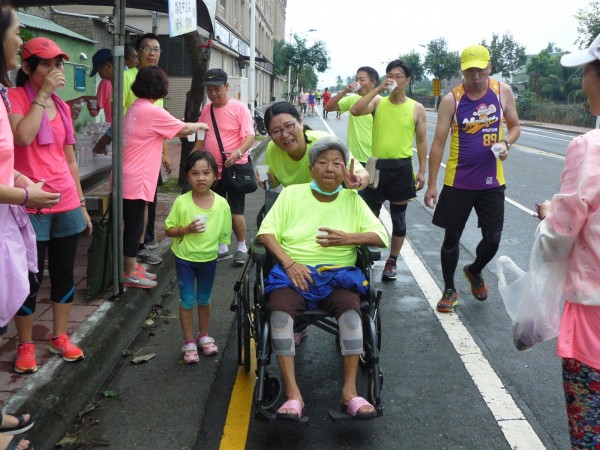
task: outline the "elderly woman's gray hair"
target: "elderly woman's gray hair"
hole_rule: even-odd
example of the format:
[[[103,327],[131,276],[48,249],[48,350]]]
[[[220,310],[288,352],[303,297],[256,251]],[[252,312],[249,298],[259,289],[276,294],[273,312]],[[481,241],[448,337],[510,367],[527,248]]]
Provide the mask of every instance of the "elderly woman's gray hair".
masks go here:
[[[314,165],[319,155],[323,152],[329,150],[337,150],[341,152],[344,160],[344,164],[347,165],[350,157],[349,150],[343,142],[337,138],[328,136],[318,139],[312,146],[309,155],[309,163],[311,166]]]

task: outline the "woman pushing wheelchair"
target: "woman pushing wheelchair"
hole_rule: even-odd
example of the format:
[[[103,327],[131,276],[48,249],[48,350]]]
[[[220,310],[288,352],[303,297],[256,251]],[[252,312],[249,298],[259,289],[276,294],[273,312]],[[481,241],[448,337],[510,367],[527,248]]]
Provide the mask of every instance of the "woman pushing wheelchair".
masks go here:
[[[295,348],[293,336],[293,321],[307,309],[320,308],[335,316],[338,322],[341,352],[344,359],[344,382],[341,401],[345,412],[356,418],[369,418],[377,415],[374,406],[357,394],[356,379],[359,357],[363,351],[363,333],[361,319],[360,294],[366,283],[364,276],[356,266],[356,246],[367,245],[387,247],[388,238],[384,227],[356,192],[342,187],[349,155],[347,148],[337,138],[328,137],[317,140],[310,150],[309,162],[312,179],[311,183],[288,186],[284,189],[262,223],[257,236],[277,262],[265,282],[265,293],[269,295],[268,309],[270,314],[272,346],[277,358],[285,385],[286,401],[277,412],[277,418],[300,420],[304,406],[301,393],[296,381],[294,364]]]

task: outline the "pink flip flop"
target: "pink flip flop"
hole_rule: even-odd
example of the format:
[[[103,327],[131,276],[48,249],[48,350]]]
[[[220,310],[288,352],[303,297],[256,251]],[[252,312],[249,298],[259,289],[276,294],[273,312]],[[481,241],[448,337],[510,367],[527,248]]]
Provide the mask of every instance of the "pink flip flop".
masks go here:
[[[342,411],[346,413],[356,419],[366,419],[374,417],[378,414],[375,409],[373,411],[366,413],[359,413],[358,410],[362,407],[367,405],[373,407],[365,398],[358,396],[350,400],[347,406],[342,403]]]
[[[282,419],[298,421],[302,418],[303,406],[302,402],[292,399],[287,401],[281,405],[276,414],[276,419]],[[291,413],[287,413],[279,412],[285,409],[292,409],[296,412],[295,414]]]

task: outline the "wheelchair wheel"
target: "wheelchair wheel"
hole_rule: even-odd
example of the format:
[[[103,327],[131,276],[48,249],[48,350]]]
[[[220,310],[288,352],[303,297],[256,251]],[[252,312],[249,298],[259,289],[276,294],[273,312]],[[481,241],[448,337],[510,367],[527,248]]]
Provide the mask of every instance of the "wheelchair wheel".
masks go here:
[[[276,376],[271,376],[265,372],[263,379],[262,397],[261,407],[266,410],[274,410],[274,407],[279,403],[283,390],[283,385],[281,380]],[[257,401],[258,388],[255,384],[254,394],[255,402]]]
[[[250,323],[248,314],[250,314],[250,285],[248,275],[245,275],[242,283],[237,312],[237,333],[238,355],[238,365],[243,365],[246,373],[250,371],[251,358],[250,347]]]
[[[375,327],[375,332],[377,339],[377,354],[379,354],[381,349],[381,319],[379,309],[377,309],[375,314],[373,318],[373,322]],[[367,353],[360,355],[359,361],[361,366],[365,369],[369,367],[367,360]]]
[[[380,401],[380,397],[381,391],[383,387],[383,373],[379,370],[379,366],[377,363],[377,368],[373,367],[368,369],[367,392],[367,400],[373,405],[379,405]],[[378,383],[376,383],[376,372],[378,372]]]

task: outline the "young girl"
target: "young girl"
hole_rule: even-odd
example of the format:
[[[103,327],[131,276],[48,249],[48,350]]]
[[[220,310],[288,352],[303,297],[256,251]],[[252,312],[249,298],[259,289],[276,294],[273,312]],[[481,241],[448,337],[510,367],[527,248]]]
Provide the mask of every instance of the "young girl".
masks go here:
[[[192,190],[178,197],[175,201],[165,223],[166,235],[173,238],[172,250],[176,258],[176,268],[180,291],[180,320],[185,341],[182,351],[184,362],[190,364],[199,362],[198,345],[206,356],[216,354],[218,350],[213,338],[208,335],[210,316],[210,296],[216,271],[218,247],[220,243],[229,244],[232,228],[230,207],[225,199],[212,191],[211,187],[217,176],[217,164],[210,152],[196,151],[187,158],[184,169]],[[198,304],[199,329],[197,343],[193,336],[193,307]]]

